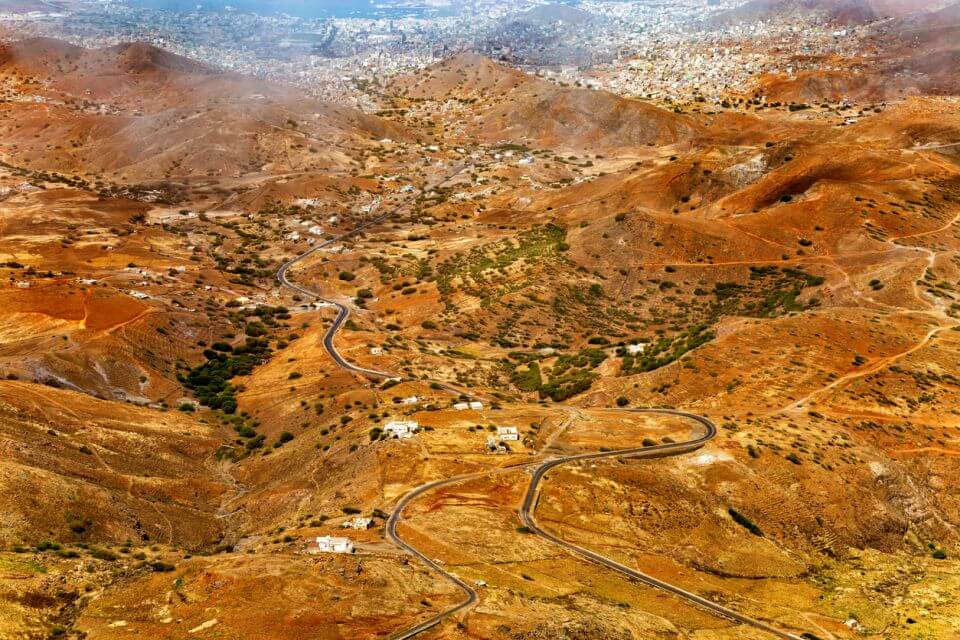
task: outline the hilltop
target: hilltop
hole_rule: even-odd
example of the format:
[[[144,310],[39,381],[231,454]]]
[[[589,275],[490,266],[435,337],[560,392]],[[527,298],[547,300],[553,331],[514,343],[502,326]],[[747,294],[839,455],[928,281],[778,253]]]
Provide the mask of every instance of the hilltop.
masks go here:
[[[466,123],[466,131],[489,143],[508,141],[523,145],[565,148],[622,148],[679,143],[692,137],[700,128],[694,121],[642,101],[626,99],[606,92],[558,85],[517,71],[476,55],[459,55],[431,67],[414,77],[400,80],[401,96],[420,100],[427,99],[438,102],[451,101],[466,105],[473,116]]]
[[[42,117],[23,102],[12,101],[6,111],[2,152],[10,162],[36,169],[143,180],[212,175],[232,176],[261,171],[283,171],[292,166],[337,169],[349,163],[343,150],[385,137],[402,139],[409,135],[400,128],[381,119],[338,106],[318,102],[294,90],[215,70],[139,42],[90,51],[50,39],[34,39],[6,45],[0,53],[0,69],[8,99],[27,92],[48,105]]]

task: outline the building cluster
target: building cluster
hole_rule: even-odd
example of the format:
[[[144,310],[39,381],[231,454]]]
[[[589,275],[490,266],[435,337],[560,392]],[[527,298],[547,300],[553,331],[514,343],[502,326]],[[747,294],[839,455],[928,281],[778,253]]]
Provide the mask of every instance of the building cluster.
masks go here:
[[[458,51],[476,50],[561,83],[606,89],[622,95],[684,102],[696,96],[719,103],[724,92],[749,88],[759,74],[823,68],[824,60],[864,56],[866,28],[841,28],[812,18],[789,15],[767,20],[721,27],[710,22],[710,16],[739,4],[734,0],[682,0],[666,3],[651,0],[615,2],[586,0],[573,9],[552,9],[532,0],[479,0],[469,3],[429,3],[423,6],[391,0],[339,15],[262,15],[237,9],[176,11],[157,11],[133,3],[83,0],[64,11],[33,14],[0,14],[0,26],[12,26],[18,34],[60,37],[86,47],[104,47],[126,41],[143,41],[219,68],[300,86],[319,98],[375,112],[379,105],[379,92],[393,76],[419,70]]]
[[[676,102],[686,102],[700,98],[716,105],[732,93],[745,93],[753,87],[761,74],[794,74],[805,70],[838,71],[844,59],[863,58],[865,50],[862,37],[867,30],[839,29],[827,23],[819,24],[795,18],[785,18],[712,30],[688,30],[658,32],[656,37],[637,39],[622,48],[620,56],[609,62],[582,69],[571,67],[538,70],[539,75],[556,82],[610,91],[620,95]],[[832,63],[823,60],[837,60]]]
[[[488,435],[486,443],[487,451],[493,453],[507,453],[509,450],[508,442],[516,442],[520,440],[519,429],[515,426],[496,426],[496,435]]]

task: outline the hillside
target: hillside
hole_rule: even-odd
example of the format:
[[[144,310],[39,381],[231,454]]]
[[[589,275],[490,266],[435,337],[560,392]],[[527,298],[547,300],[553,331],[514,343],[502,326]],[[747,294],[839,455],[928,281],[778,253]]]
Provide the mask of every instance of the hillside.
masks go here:
[[[699,130],[698,125],[689,119],[641,101],[625,99],[606,92],[561,86],[508,68],[477,56],[459,55],[432,67],[416,77],[399,82],[404,97],[441,102],[450,101],[468,105],[473,116],[466,124],[466,132],[490,143],[509,141],[516,144],[540,147],[606,149],[671,144],[687,140]]]
[[[887,18],[898,18],[918,12],[934,11],[950,4],[953,0],[937,0],[930,2],[923,0],[750,0],[740,6],[720,14],[712,20],[717,24],[726,24],[738,22],[750,22],[790,16],[803,16],[820,18],[836,24],[845,25],[856,25],[868,23]]]
[[[383,137],[406,138],[404,130],[373,116],[312,100],[294,90],[214,70],[145,44],[133,43],[97,50],[87,50],[50,39],[33,39],[6,45],[0,52],[0,71],[8,100],[2,112],[4,143],[0,150],[12,164],[70,173],[103,174],[135,181],[210,175],[231,176],[254,172],[278,172],[298,167],[336,169],[349,164],[343,149]],[[45,103],[49,112],[39,115],[23,100],[27,96]]]
[[[41,39],[9,44],[0,62],[0,397],[0,638],[379,639],[426,623],[425,639],[766,639],[769,627],[810,640],[949,638],[960,619],[960,498],[950,489],[960,481],[960,229],[960,119],[955,96],[922,95],[932,84],[890,84],[858,68],[762,79],[769,100],[730,94],[715,102],[639,101],[466,54],[366,87],[377,116],[318,102],[291,88],[222,72],[139,43],[92,50]],[[326,537],[349,539],[349,554],[323,550]],[[578,17],[566,9],[542,9],[542,22]],[[673,586],[660,590],[623,566]],[[847,105],[850,93],[876,100]],[[676,587],[706,600],[680,599]]]

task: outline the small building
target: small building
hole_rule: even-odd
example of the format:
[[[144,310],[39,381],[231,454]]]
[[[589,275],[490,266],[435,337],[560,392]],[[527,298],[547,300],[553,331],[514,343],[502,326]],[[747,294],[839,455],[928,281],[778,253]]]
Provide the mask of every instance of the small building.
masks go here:
[[[17,281],[15,284],[16,287],[22,289],[27,289],[31,287],[31,283],[28,281]]]
[[[486,446],[487,450],[491,453],[498,454],[505,454],[509,452],[504,442],[498,440],[491,435],[487,437]]]
[[[308,553],[334,553],[351,554],[355,552],[354,546],[351,540],[345,537],[323,536],[317,536],[314,542],[309,545],[307,549]]]
[[[638,343],[634,344],[631,344],[626,347],[627,352],[631,355],[643,354],[647,345],[643,343]]]
[[[517,427],[513,426],[498,426],[497,431],[498,437],[503,441],[519,441],[519,435]]]
[[[483,403],[479,401],[470,401],[468,404],[469,408],[475,410],[479,410],[483,408]]]
[[[341,528],[349,528],[357,530],[367,530],[373,526],[373,519],[371,518],[361,516],[357,516],[342,523]]]
[[[386,423],[384,427],[384,432],[395,437],[403,439],[411,438],[419,430],[419,426],[418,422],[410,420],[402,421],[398,420]]]
[[[380,356],[385,354],[384,348],[380,347],[371,347],[370,350],[370,354],[373,355]]]
[[[414,405],[419,403],[419,397],[415,395],[401,399],[401,404],[406,405]]]
[[[452,408],[457,411],[460,411],[468,409],[469,407],[468,403],[464,402],[459,402],[453,404]]]

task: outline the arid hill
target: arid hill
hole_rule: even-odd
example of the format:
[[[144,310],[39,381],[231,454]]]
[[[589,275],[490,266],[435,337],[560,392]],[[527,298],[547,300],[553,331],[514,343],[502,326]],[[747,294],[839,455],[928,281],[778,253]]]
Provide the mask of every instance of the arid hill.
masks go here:
[[[953,0],[937,0],[930,2],[923,0],[751,0],[737,8],[724,12],[711,20],[716,24],[725,24],[739,22],[749,22],[793,15],[800,15],[818,17],[836,24],[847,25],[863,24],[890,17],[899,17],[917,12],[936,10],[948,4]]]
[[[5,119],[3,152],[12,164],[86,175],[101,173],[128,179],[158,179],[208,175],[231,176],[254,172],[279,172],[293,167],[340,168],[349,163],[343,151],[383,137],[406,138],[402,128],[374,116],[310,99],[298,91],[218,71],[142,43],[127,44],[100,50],[87,50],[50,39],[33,39],[7,45],[0,53],[0,73],[5,79],[9,99],[0,115]],[[27,92],[46,103],[48,111],[41,116],[16,97]]]
[[[699,126],[691,120],[642,101],[626,99],[606,92],[563,86],[507,68],[483,57],[465,54],[451,58],[399,84],[405,90],[404,95],[420,99],[466,101],[473,106],[473,116],[466,126],[467,132],[489,143],[506,142],[532,146],[570,149],[579,148],[600,149],[672,144],[687,140],[698,132]]]
[[[703,432],[681,416],[623,411],[659,407],[702,414],[718,431],[701,449],[674,456],[573,460],[544,475],[535,509],[541,526],[554,535],[805,638],[948,638],[960,620],[958,463],[960,318],[960,117],[953,97],[922,96],[864,105],[699,103],[666,108],[528,75],[478,56],[461,55],[377,90],[379,118],[318,103],[292,90],[216,71],[140,44],[90,51],[45,39],[8,46],[0,77],[0,446],[0,637],[298,639],[381,639],[453,606],[461,596],[436,567],[475,587],[480,602],[428,631],[443,640],[763,638],[763,634],[563,551],[517,517],[535,465],[567,455],[682,443]],[[387,526],[402,497],[428,482],[459,479],[416,495],[395,532],[435,564],[397,548]],[[310,553],[317,536],[349,536],[356,554]],[[417,420],[412,438],[390,437],[390,422]],[[368,373],[339,366],[329,346]]]
[[[80,393],[34,384],[0,381],[0,424],[4,453],[0,468],[0,493],[4,523],[0,537],[4,544],[35,544],[45,539],[118,544],[125,541],[175,543],[199,549],[218,541],[222,527],[214,515],[228,488],[210,463],[218,442],[216,433],[175,411],[167,414],[95,399]]]
[[[912,95],[956,95],[960,90],[960,44],[960,3],[937,9],[937,5],[916,8],[908,13],[906,5],[896,19],[878,23],[865,41],[877,50],[877,54],[867,59],[825,60],[825,65],[834,69],[803,71],[791,76],[785,74],[769,75],[760,77],[756,91],[772,101],[801,102],[838,101],[842,99],[861,101],[893,100]]]

